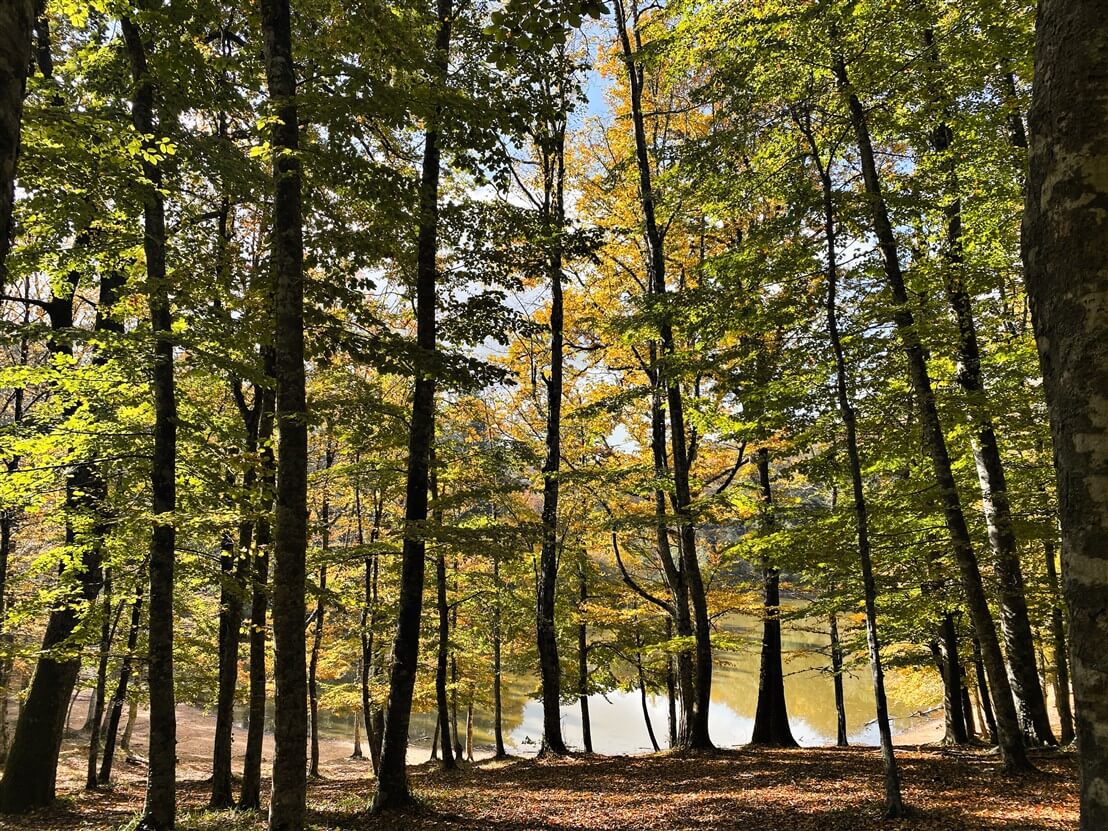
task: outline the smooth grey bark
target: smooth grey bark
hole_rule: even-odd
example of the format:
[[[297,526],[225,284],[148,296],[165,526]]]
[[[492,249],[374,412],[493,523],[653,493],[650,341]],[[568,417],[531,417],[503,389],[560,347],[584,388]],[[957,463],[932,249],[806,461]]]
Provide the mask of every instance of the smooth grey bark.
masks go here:
[[[999,744],[1005,767],[1010,770],[1025,770],[1031,767],[1026,755],[1003,656],[959,495],[922,345],[910,305],[900,261],[900,254],[880,182],[866,111],[850,83],[845,62],[840,51],[838,34],[832,26],[831,41],[833,72],[849,110],[849,117],[859,154],[870,215],[893,305],[892,317],[908,362],[910,379],[919,412],[924,442],[931,460],[936,485],[952,547],[960,571],[968,609],[982,648],[983,658],[994,694]]]
[[[1108,21],[1102,0],[1041,0],[1038,10],[1033,101],[1030,116],[1030,166],[1023,231],[1025,273],[1051,425],[1062,538],[1062,573],[1069,614],[1069,637],[1081,782],[1081,830],[1094,831],[1108,827],[1108,635],[1105,599],[1108,594],[1108,358],[1108,253],[1103,216],[1108,206]]]
[[[405,533],[403,545],[397,631],[395,636],[379,772],[371,809],[375,812],[405,808],[411,801],[406,765],[410,719],[418,656],[426,550],[423,526],[428,512],[429,456],[434,437],[436,328],[436,299],[440,168],[441,154],[437,111],[426,132],[420,186],[416,278],[416,337],[421,363],[415,381],[409,443],[405,506]],[[454,11],[453,0],[437,0],[437,30],[432,59],[436,85],[446,83]]]

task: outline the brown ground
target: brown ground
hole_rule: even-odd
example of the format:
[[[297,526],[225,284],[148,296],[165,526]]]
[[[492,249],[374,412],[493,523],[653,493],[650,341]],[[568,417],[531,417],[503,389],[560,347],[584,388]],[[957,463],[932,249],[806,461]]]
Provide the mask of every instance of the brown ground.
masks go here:
[[[1041,774],[1013,779],[1000,773],[996,756],[980,751],[947,752],[934,748],[900,748],[905,800],[914,808],[912,818],[889,822],[881,818],[882,767],[874,749],[735,750],[708,757],[649,756],[629,757],[579,757],[558,761],[511,760],[506,762],[481,761],[449,775],[426,763],[412,769],[413,786],[422,804],[409,815],[376,818],[364,812],[371,790],[368,762],[348,759],[349,742],[325,742],[322,779],[309,785],[310,827],[317,829],[500,831],[671,831],[866,831],[870,829],[911,829],[915,831],[1030,831],[1077,828],[1075,765],[1071,756],[1055,753],[1035,757]],[[56,807],[24,817],[0,819],[0,829],[35,831],[107,831],[132,824],[142,803],[144,770],[141,764],[121,764],[119,782],[109,791],[89,794],[79,790],[79,738],[68,739]],[[210,718],[192,711],[182,712],[179,831],[265,831],[265,815],[204,811],[207,799],[206,768],[192,751],[210,752]]]

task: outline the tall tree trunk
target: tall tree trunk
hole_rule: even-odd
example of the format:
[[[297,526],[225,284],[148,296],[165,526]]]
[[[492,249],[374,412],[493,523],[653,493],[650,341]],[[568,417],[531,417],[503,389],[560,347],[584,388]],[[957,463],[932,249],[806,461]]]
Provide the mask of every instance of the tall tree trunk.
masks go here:
[[[848,746],[847,727],[843,683],[843,655],[838,630],[837,614],[832,613],[829,620],[830,632],[830,646],[836,713],[836,722],[837,726],[836,741],[837,746],[842,747]]]
[[[589,673],[587,627],[585,612],[585,605],[588,600],[587,565],[583,557],[578,570],[579,600],[578,645],[578,693],[581,717],[583,747],[586,753],[593,753],[590,712],[589,709]]]
[[[924,441],[930,455],[939,498],[955,556],[960,570],[970,616],[982,646],[983,656],[994,696],[1000,747],[1005,767],[1011,770],[1022,770],[1030,767],[1022,742],[1022,737],[1003,658],[954,476],[922,345],[910,305],[899,258],[899,251],[880,183],[865,109],[850,84],[845,62],[839,49],[837,32],[831,32],[833,72],[849,107],[850,120],[858,148],[873,228],[881,254],[886,278],[894,305],[892,315],[908,362],[910,379],[919,410]]]
[[[696,531],[691,511],[691,495],[689,481],[689,464],[682,396],[679,379],[659,373],[659,385],[665,387],[669,413],[675,509],[677,514],[681,569],[692,607],[695,642],[695,677],[688,732],[681,740],[687,749],[709,750],[713,748],[708,730],[712,671],[711,625],[696,546]],[[624,0],[615,0],[615,15],[622,56],[628,79],[640,200],[648,258],[650,292],[664,305],[667,292],[666,277],[665,233],[656,216],[656,207],[642,101],[643,69],[634,47]],[[675,352],[675,343],[669,314],[664,314],[660,320],[659,331],[663,361]],[[633,37],[638,46],[637,27]]]
[[[173,359],[171,302],[166,270],[166,232],[161,170],[151,161],[143,159],[143,173],[149,185],[144,199],[144,249],[149,290],[148,299],[154,343],[152,378],[155,423],[151,476],[154,523],[149,556],[150,588],[148,680],[150,699],[150,727],[149,762],[146,801],[140,827],[153,831],[167,831],[175,826],[176,729],[173,666],[173,606],[175,534],[172,516],[176,506],[176,438],[177,422]],[[132,105],[132,121],[141,135],[157,135],[154,113],[154,83],[148,67],[147,49],[141,32],[129,18],[122,18],[121,23],[131,63],[132,76],[135,86]]]
[[[306,789],[305,748],[307,742],[305,647],[305,594],[307,527],[307,432],[304,355],[304,268],[299,131],[289,0],[260,0],[269,101],[279,119],[272,126],[274,196],[271,265],[275,323],[276,419],[278,436],[276,502],[273,542],[274,563],[272,609],[274,638],[275,722],[275,750],[269,818],[269,831],[300,831],[304,826]]]
[[[1033,102],[1030,120],[1031,154],[1023,243],[1026,278],[1052,430],[1062,538],[1062,571],[1069,617],[1069,633],[1081,778],[1081,830],[1108,828],[1108,620],[1103,603],[1108,590],[1108,412],[1105,402],[1108,380],[1108,248],[1105,244],[1102,206],[1108,201],[1108,83],[1108,19],[1100,0],[1041,0],[1038,13]]]
[[[764,595],[764,614],[757,703],[751,740],[751,744],[780,747],[797,747],[789,725],[783,678],[779,586],[779,572],[763,554],[762,566]],[[757,462],[763,507],[763,521],[766,528],[771,529],[775,526],[772,495],[769,473],[769,456],[767,448],[759,448]]]
[[[561,419],[563,390],[564,338],[563,266],[562,237],[565,222],[564,203],[564,152],[565,120],[554,115],[543,152],[544,204],[544,235],[549,241],[547,268],[551,294],[550,317],[550,376],[546,380],[547,400],[546,455],[542,470],[543,477],[542,538],[537,593],[537,637],[543,713],[543,733],[541,753],[565,754],[567,750],[562,734],[560,717],[561,673],[555,624],[557,579],[560,553],[558,520],[561,450]],[[564,101],[555,101],[555,108]]]
[[[6,259],[14,235],[12,217],[15,189],[16,167],[19,151],[23,102],[27,75],[31,60],[31,35],[35,12],[35,0],[11,0],[0,5],[0,293],[7,285]]]
[[[1059,588],[1054,541],[1044,541],[1044,555],[1051,602],[1051,628],[1052,646],[1055,663],[1055,689],[1056,709],[1059,716],[1061,732],[1061,742],[1064,746],[1074,740],[1074,727],[1070,699],[1070,683],[1062,598]]]
[[[439,145],[438,112],[426,131],[419,201],[419,224],[416,279],[417,345],[421,356],[415,382],[409,441],[405,509],[406,531],[403,546],[397,632],[394,645],[379,772],[372,806],[374,812],[405,807],[411,800],[406,769],[408,734],[418,656],[425,564],[425,543],[417,527],[427,520],[429,473],[429,452],[434,439],[436,323],[438,204],[441,153]],[[436,84],[445,83],[448,66],[454,0],[437,0],[438,26],[433,57]]]
[[[104,731],[105,736],[103,756],[97,778],[97,784],[102,787],[107,786],[110,782],[115,753],[116,739],[129,684],[141,626],[141,611],[145,576],[141,571],[136,579],[135,598],[132,604],[126,651],[121,662],[118,681],[112,697],[107,724]],[[126,739],[123,746],[127,745]]]

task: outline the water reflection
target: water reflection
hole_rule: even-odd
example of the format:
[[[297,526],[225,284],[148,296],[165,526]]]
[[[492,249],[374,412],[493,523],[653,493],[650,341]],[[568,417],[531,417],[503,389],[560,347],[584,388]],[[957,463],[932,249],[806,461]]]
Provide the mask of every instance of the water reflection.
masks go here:
[[[827,635],[813,621],[799,621],[783,629],[785,689],[792,733],[801,745],[827,745],[835,742],[836,730],[833,679],[829,671]],[[728,632],[749,640],[749,647],[741,652],[716,652],[709,730],[717,746],[745,745],[751,738],[756,702],[759,664],[760,624],[756,619],[735,616],[725,621]],[[594,751],[605,754],[641,753],[651,750],[638,690],[616,691],[589,696]],[[523,754],[537,751],[542,731],[541,704],[533,698],[537,691],[538,681],[534,675],[505,676],[503,688],[503,719],[505,739],[511,753]],[[867,664],[844,675],[844,695],[850,743],[875,746],[878,741],[871,681]],[[912,715],[939,702],[913,700],[909,695],[898,695],[896,672],[887,676],[894,737],[916,726]],[[667,744],[667,702],[664,696],[648,696],[648,707],[655,734],[662,748]],[[580,708],[575,704],[562,706],[563,735],[571,746],[582,747]],[[474,712],[474,744],[491,747],[493,740],[492,710],[483,708]],[[349,740],[353,732],[352,718],[322,715],[321,735]],[[434,714],[413,713],[411,730],[412,742],[429,743],[434,729]],[[465,711],[459,713],[459,727],[464,731]]]

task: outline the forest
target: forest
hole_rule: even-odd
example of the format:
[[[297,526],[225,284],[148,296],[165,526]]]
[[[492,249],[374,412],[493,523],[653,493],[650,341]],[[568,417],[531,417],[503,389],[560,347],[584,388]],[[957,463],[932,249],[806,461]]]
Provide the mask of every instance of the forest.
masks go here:
[[[0,3],[0,829],[171,831],[348,829],[919,829],[1108,831],[1108,8],[1100,0],[7,0]]]

